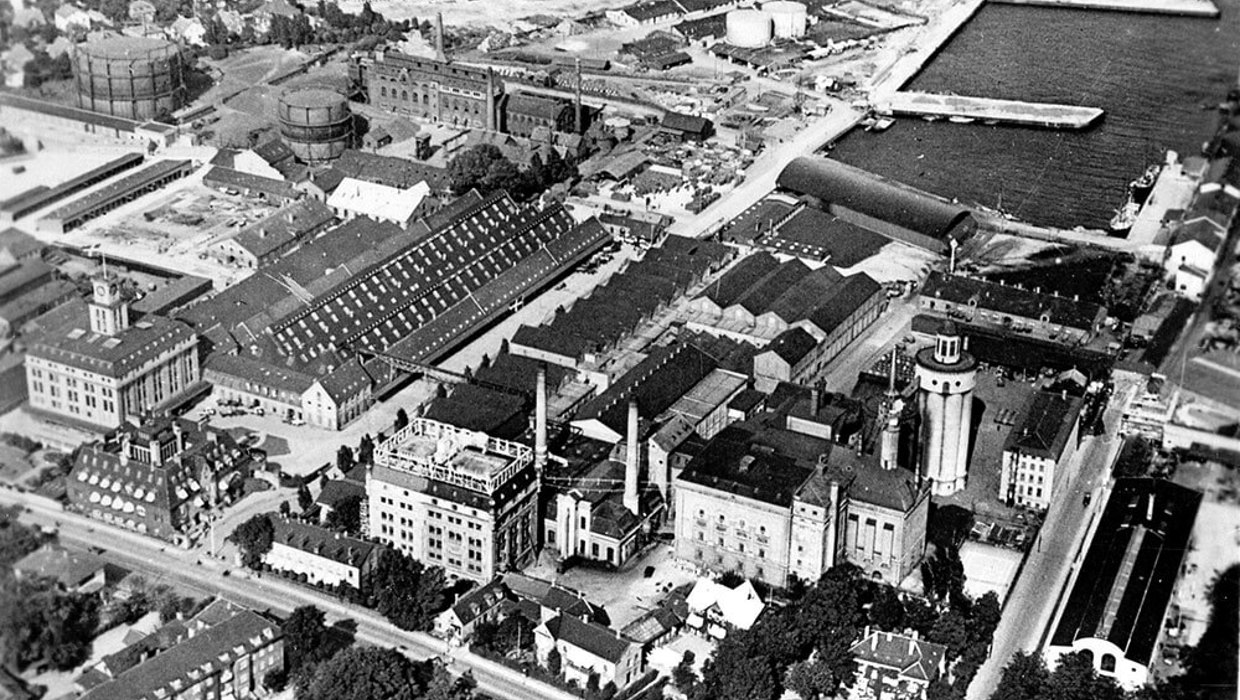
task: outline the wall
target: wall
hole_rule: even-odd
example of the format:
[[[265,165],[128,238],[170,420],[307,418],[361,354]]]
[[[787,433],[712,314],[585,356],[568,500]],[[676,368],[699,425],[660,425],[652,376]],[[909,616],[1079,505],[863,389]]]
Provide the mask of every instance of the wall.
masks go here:
[[[787,581],[791,518],[788,508],[707,488],[698,484],[682,481],[676,483],[676,530],[675,549],[676,557],[696,566],[719,572],[732,570],[777,586],[785,586]]]

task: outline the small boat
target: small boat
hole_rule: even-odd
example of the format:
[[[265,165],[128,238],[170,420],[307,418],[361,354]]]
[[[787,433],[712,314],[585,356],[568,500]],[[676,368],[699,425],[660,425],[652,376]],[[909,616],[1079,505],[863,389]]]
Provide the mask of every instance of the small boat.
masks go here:
[[[885,131],[895,124],[895,119],[887,117],[885,117],[877,120],[877,121],[871,128],[872,131],[877,132],[881,132]]]
[[[1123,236],[1127,234],[1135,222],[1142,206],[1129,198],[1121,209],[1117,210],[1115,215],[1111,220],[1109,225],[1111,234],[1115,236]]]
[[[1148,167],[1146,171],[1138,178],[1129,183],[1129,191],[1133,201],[1142,206],[1148,198],[1154,187],[1161,169],[1160,165],[1155,164]]]
[[[983,120],[983,124],[989,126],[993,126],[999,124],[998,120],[993,119]]]
[[[975,120],[974,118],[963,116],[952,116],[947,119],[952,123],[965,124],[972,124]]]
[[[941,118],[937,115],[927,114],[922,116],[923,120],[930,122],[936,122]]]

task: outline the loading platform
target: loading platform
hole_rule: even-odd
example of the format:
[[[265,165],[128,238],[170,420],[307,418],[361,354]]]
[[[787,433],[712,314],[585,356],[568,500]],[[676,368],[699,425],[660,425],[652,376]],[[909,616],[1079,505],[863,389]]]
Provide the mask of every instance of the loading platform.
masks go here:
[[[1220,11],[1210,0],[992,0],[1001,4],[1010,4],[1065,8],[1142,13],[1214,18],[1219,17]]]
[[[980,121],[988,123],[1002,123],[1050,128],[1079,130],[1089,127],[1102,118],[1104,111],[1099,108],[1041,103],[1033,103],[1007,100],[916,92],[894,92],[875,96],[871,99],[873,107],[879,114],[906,115]]]

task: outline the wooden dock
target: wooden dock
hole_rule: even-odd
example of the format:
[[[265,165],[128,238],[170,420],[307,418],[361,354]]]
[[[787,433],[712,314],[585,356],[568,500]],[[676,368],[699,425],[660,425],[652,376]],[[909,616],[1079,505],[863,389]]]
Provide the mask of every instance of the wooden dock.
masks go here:
[[[1049,128],[1078,130],[1087,128],[1102,118],[1104,112],[1099,108],[1028,102],[916,92],[893,92],[874,96],[872,102],[874,109],[881,114],[921,116]]]
[[[1217,18],[1220,13],[1218,7],[1208,0],[991,0],[1000,4],[1009,4],[1111,11],[1212,18]]]

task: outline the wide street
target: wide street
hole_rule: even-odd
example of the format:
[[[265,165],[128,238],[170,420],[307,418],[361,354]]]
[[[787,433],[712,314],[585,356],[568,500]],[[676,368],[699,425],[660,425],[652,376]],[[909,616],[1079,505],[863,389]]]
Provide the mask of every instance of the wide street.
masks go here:
[[[1102,435],[1085,438],[1069,463],[1069,479],[1061,488],[1061,494],[1049,511],[1018,580],[1013,585],[994,636],[991,653],[968,688],[968,700],[983,700],[993,693],[1010,658],[1017,652],[1038,651],[1060,600],[1066,593],[1066,583],[1080,561],[1086,535],[1104,508],[1110,481],[1109,469],[1122,442],[1117,434],[1122,402],[1129,389],[1117,382],[1111,403],[1104,415],[1105,430]],[[1081,502],[1086,492],[1093,494],[1088,508]]]
[[[329,625],[340,619],[351,619],[357,622],[357,639],[362,642],[400,649],[414,660],[448,656],[454,672],[470,671],[482,692],[513,700],[568,700],[574,696],[471,653],[464,648],[449,648],[445,643],[426,634],[400,630],[373,611],[345,603],[319,592],[276,578],[260,576],[167,544],[59,509],[59,505],[42,498],[8,490],[0,490],[0,504],[25,506],[30,511],[22,516],[23,521],[42,526],[56,526],[62,543],[74,546],[103,548],[107,559],[146,576],[152,582],[160,581],[196,591],[201,595],[216,595],[258,610],[270,609],[285,615],[299,605],[316,605],[326,613]]]

